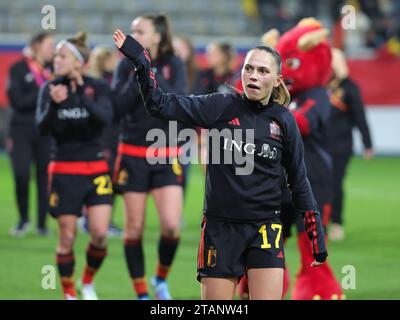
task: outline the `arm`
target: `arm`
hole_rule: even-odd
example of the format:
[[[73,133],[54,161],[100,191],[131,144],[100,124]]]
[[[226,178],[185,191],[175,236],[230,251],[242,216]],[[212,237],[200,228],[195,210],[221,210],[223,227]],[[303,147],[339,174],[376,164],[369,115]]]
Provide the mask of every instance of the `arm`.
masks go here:
[[[139,43],[130,36],[125,36],[119,29],[114,35],[114,39],[117,46],[120,50],[128,59],[134,63],[143,100],[148,113],[153,116],[168,120],[175,120],[187,123],[195,126],[199,126],[207,128],[212,126],[215,122],[219,120],[225,109],[232,102],[232,96],[228,95],[214,94],[213,95],[189,97],[190,96],[181,96],[174,94],[165,94],[159,87],[154,74],[151,69],[151,61],[147,53]]]
[[[36,123],[38,127],[40,132],[43,134],[49,133],[51,124],[51,118],[54,113],[55,109],[55,105],[50,95],[49,88],[49,84],[47,83],[42,86],[39,92],[36,110]]]
[[[321,220],[308,178],[304,161],[304,149],[301,135],[292,114],[287,113],[285,146],[283,156],[283,165],[286,171],[289,188],[292,192],[293,203],[303,218],[307,234],[312,244],[312,249],[316,262],[321,263],[325,261],[327,256],[327,251],[325,241],[325,235]]]
[[[7,86],[7,91],[8,95],[11,105],[15,110],[23,112],[35,109],[36,103],[38,96],[38,89],[32,90],[28,92],[22,88],[22,84],[25,80],[24,81],[25,73],[21,70],[22,64],[17,64],[11,68]]]
[[[350,106],[354,121],[361,134],[363,142],[364,147],[366,150],[372,150],[372,145],[369,128],[366,119],[364,105],[361,96],[361,94],[358,87],[355,84],[351,86],[351,90],[346,90],[346,95],[345,99],[347,100],[346,103]]]
[[[116,122],[125,116],[129,111],[133,107],[137,104],[136,102],[140,97],[139,87],[135,77],[133,68],[130,63],[127,59],[122,59],[119,63],[116,69],[113,77],[112,90],[113,101],[114,111],[114,121]]]
[[[325,89],[319,88],[315,88],[312,97],[307,98],[297,109],[293,111],[293,115],[294,115],[301,134],[303,137],[307,137],[314,131],[319,129],[321,125],[327,121],[329,117],[330,111],[330,105],[329,98],[327,94]]]

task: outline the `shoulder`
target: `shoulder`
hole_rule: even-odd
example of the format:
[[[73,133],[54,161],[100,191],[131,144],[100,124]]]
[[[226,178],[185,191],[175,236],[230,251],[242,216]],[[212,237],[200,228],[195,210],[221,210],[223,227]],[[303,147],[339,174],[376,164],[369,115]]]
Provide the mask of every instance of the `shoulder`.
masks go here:
[[[315,87],[308,90],[308,94],[311,95],[315,96],[328,97],[328,92],[326,88],[321,86],[317,86],[319,87]]]
[[[295,121],[295,119],[292,113],[289,109],[289,108],[283,105],[276,103],[275,102],[274,106],[277,114],[285,121]]]
[[[107,95],[111,93],[111,89],[108,83],[103,79],[94,78],[89,76],[85,76],[84,79],[84,90],[85,94],[90,96],[91,95],[95,92],[96,94],[100,94]]]
[[[28,65],[26,59],[23,59],[19,60],[10,66],[10,71],[11,73],[22,72],[29,71]]]
[[[326,88],[324,87],[315,87],[306,91],[302,94],[300,99],[302,108],[303,107],[308,105],[308,103],[314,102],[311,104],[319,109],[330,109],[330,102],[328,92]]]
[[[273,105],[275,115],[281,123],[284,128],[288,131],[293,130],[293,127],[297,127],[297,123],[293,114],[289,109],[289,108],[283,105],[276,103],[274,103],[274,107]]]

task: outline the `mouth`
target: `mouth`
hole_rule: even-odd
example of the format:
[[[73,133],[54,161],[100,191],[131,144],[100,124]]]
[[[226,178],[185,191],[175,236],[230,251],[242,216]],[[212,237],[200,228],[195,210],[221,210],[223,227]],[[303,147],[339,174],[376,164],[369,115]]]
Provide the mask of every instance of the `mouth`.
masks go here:
[[[285,82],[286,87],[289,89],[291,89],[292,85],[293,85],[294,81],[293,79],[285,79],[284,84]]]
[[[284,83],[285,81],[285,85],[289,85],[293,84],[294,80],[292,79],[285,79]]]
[[[247,83],[247,88],[254,90],[260,90],[260,87],[254,84],[250,83],[248,85]]]

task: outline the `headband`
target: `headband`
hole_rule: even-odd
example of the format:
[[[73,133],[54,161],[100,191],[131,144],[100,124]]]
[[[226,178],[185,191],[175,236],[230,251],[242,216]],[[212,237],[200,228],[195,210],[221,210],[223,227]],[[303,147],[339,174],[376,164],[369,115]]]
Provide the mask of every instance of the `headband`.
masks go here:
[[[82,62],[86,61],[75,45],[68,41],[64,40],[62,40],[57,44],[56,49],[58,49],[65,45],[66,46],[67,46],[78,59],[79,60]]]

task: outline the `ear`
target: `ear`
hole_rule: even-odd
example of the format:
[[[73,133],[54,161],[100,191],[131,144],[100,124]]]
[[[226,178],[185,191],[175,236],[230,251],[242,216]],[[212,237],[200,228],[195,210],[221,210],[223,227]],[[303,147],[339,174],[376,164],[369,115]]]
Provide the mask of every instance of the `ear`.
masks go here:
[[[283,82],[283,77],[281,73],[280,76],[279,74],[273,86],[276,88],[277,87]]]

